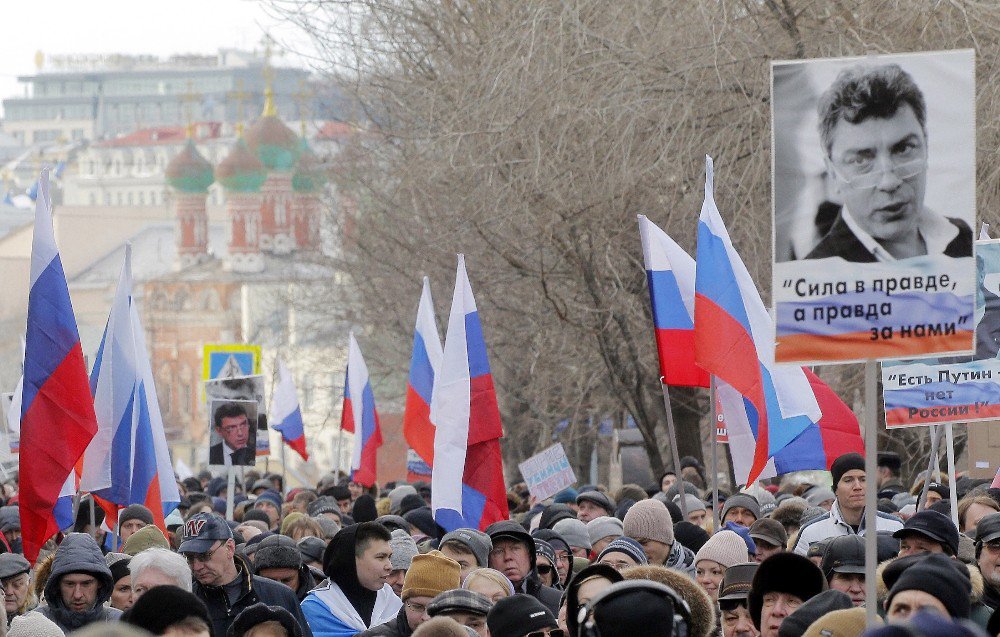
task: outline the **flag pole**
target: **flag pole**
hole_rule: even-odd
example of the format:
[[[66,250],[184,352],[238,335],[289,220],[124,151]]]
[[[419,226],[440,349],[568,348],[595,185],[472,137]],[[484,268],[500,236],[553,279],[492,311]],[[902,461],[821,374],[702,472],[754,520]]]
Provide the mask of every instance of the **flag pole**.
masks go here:
[[[668,386],[664,381],[665,379],[661,376],[660,381],[667,421],[668,436],[670,443],[673,467],[677,477],[681,497],[679,499],[679,505],[684,519],[687,520],[686,492],[682,475],[677,447],[677,439],[669,394],[669,390]]]
[[[873,358],[865,361],[864,380],[864,421],[866,492],[863,524],[865,528],[864,542],[865,552],[865,587],[866,599],[871,601],[866,606],[866,622],[868,626],[873,626],[877,620],[876,603],[877,595],[876,584],[877,548],[877,491],[876,487],[877,461],[877,391],[876,362]]]
[[[231,465],[227,467],[228,474],[227,479],[226,515],[226,520],[232,520],[234,515],[234,502],[235,480],[235,474],[234,467]]]
[[[716,533],[721,528],[719,512],[718,469],[718,421],[716,397],[716,379],[713,374],[710,378],[711,423],[712,465],[712,482],[713,528]]]
[[[916,508],[916,512],[922,510],[925,506],[930,484],[933,475],[939,468],[939,462],[938,458],[939,448],[940,434],[938,425],[932,425],[929,432],[931,439],[931,448],[928,463],[927,473]]]
[[[953,425],[950,422],[945,424],[947,465],[949,482],[951,518],[957,528],[960,528],[958,514],[956,475],[954,445]]]
[[[286,459],[286,445],[284,441],[283,434],[279,439],[280,451],[280,460],[282,468],[282,484],[284,490],[282,494],[283,498],[288,491]]]

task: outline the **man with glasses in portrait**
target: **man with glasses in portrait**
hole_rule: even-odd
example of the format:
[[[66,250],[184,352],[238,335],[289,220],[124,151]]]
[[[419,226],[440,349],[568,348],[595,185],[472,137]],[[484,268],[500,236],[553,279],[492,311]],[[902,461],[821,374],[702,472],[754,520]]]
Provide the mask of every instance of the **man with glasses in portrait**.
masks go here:
[[[851,262],[891,262],[912,257],[941,254],[955,258],[972,256],[973,238],[971,227],[960,219],[944,216],[925,207],[924,202],[927,178],[927,153],[926,104],[923,94],[910,75],[894,63],[876,66],[857,66],[844,70],[820,98],[818,106],[820,135],[824,150],[824,159],[831,185],[842,206],[829,231],[805,258],[812,259],[839,257]]]
[[[302,613],[294,592],[283,584],[254,575],[243,559],[236,556],[236,546],[231,529],[222,517],[208,512],[194,515],[183,526],[183,540],[177,550],[188,560],[194,578],[193,593],[207,605],[212,622],[213,635],[224,635],[240,611],[259,602],[283,608],[293,615],[301,628],[304,637],[313,637],[310,629]]]
[[[256,459],[255,427],[251,424],[256,422],[256,418],[251,418],[244,406],[237,402],[224,402],[215,408],[213,415],[213,430],[220,440],[210,447],[209,460],[209,465],[238,466],[254,466]]]

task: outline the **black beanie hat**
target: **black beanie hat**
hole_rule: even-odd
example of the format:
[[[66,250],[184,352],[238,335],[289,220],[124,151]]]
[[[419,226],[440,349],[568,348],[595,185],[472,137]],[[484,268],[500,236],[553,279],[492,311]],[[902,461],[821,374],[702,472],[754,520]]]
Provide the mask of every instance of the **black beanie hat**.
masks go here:
[[[202,600],[193,594],[175,586],[163,585],[153,587],[143,594],[123,616],[122,621],[146,630],[155,635],[161,634],[171,625],[191,617],[201,618],[210,629],[212,624],[207,608]]]
[[[677,503],[672,501],[668,501],[664,503],[666,507],[671,516],[672,522],[675,524],[685,519],[683,513]]]
[[[709,534],[705,529],[687,520],[683,520],[674,524],[674,532],[675,540],[696,554],[709,539]]]
[[[149,509],[141,504],[132,504],[122,510],[119,516],[119,526],[130,520],[141,520],[145,525],[154,524],[153,515]]]
[[[369,494],[361,494],[355,501],[352,507],[352,516],[357,523],[373,521],[377,519],[378,514],[375,500]],[[425,504],[421,499],[421,505]]]
[[[257,549],[253,556],[253,567],[254,573],[259,575],[261,570],[271,568],[286,568],[297,569],[301,567],[302,562],[301,554],[295,540],[289,537],[281,535],[273,535],[266,538],[257,544]]]
[[[550,610],[534,597],[523,594],[517,594],[500,600],[492,607],[487,616],[487,623],[491,637],[520,637],[534,631],[558,627],[556,619]]]
[[[839,482],[845,473],[851,470],[865,470],[865,459],[860,453],[852,452],[840,456],[833,462],[830,469],[832,477],[832,487],[835,492]]]
[[[809,627],[817,620],[828,613],[838,610],[843,610],[853,608],[853,604],[851,598],[843,592],[836,590],[827,590],[808,600],[782,621],[779,631],[779,637],[798,637],[804,634]]]
[[[410,511],[426,506],[426,502],[420,495],[411,493],[404,496],[400,503],[399,510],[399,515],[403,516]],[[357,520],[357,515],[354,516]]]
[[[258,602],[246,608],[237,614],[226,634],[227,637],[241,637],[253,627],[268,621],[276,621],[280,623],[289,637],[302,637],[302,632],[297,620],[290,612],[279,606],[272,606]]]
[[[942,554],[920,554],[917,561],[910,561],[892,585],[885,603],[886,610],[890,607],[893,599],[897,593],[907,590],[916,590],[926,592],[942,602],[952,618],[966,619],[970,617],[972,588],[969,572],[965,565]]]

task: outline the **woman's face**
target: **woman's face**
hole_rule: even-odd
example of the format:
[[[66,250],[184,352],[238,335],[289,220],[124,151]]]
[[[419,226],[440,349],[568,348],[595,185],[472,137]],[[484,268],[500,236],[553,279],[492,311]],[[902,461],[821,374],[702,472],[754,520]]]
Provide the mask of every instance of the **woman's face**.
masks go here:
[[[703,559],[697,562],[696,567],[696,580],[715,602],[718,600],[720,586],[727,568],[712,560]]]
[[[115,582],[113,588],[110,600],[110,605],[114,608],[123,611],[130,609],[133,604],[133,596],[130,576],[125,576]]]
[[[485,577],[476,577],[468,584],[467,589],[480,593],[495,603],[501,599],[509,596],[509,592],[498,583],[491,580]]]
[[[551,587],[557,574],[556,570],[548,558],[541,555],[537,556],[537,563],[536,567],[540,578],[543,584]]]

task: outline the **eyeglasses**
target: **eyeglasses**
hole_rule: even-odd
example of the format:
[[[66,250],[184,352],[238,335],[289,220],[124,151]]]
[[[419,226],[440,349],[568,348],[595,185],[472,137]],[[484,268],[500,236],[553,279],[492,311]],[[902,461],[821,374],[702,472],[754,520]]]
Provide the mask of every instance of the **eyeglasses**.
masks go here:
[[[551,629],[531,632],[526,634],[525,637],[566,637],[565,633],[562,629],[557,628]]]
[[[204,563],[210,561],[216,552],[226,544],[223,543],[206,552],[200,553],[186,553],[184,554],[190,566],[196,562]]]
[[[409,602],[406,602],[405,605],[408,609],[416,613],[423,613],[427,610],[425,605],[417,604]]]
[[[921,156],[901,163],[890,162],[890,166],[876,169],[876,161],[865,159],[853,164],[839,167],[834,166],[833,172],[838,179],[854,189],[867,189],[876,188],[887,172],[891,172],[900,180],[911,178],[926,170],[926,158]]]
[[[544,575],[549,575],[552,571],[552,567],[548,565],[540,564],[536,567],[539,574]]]

